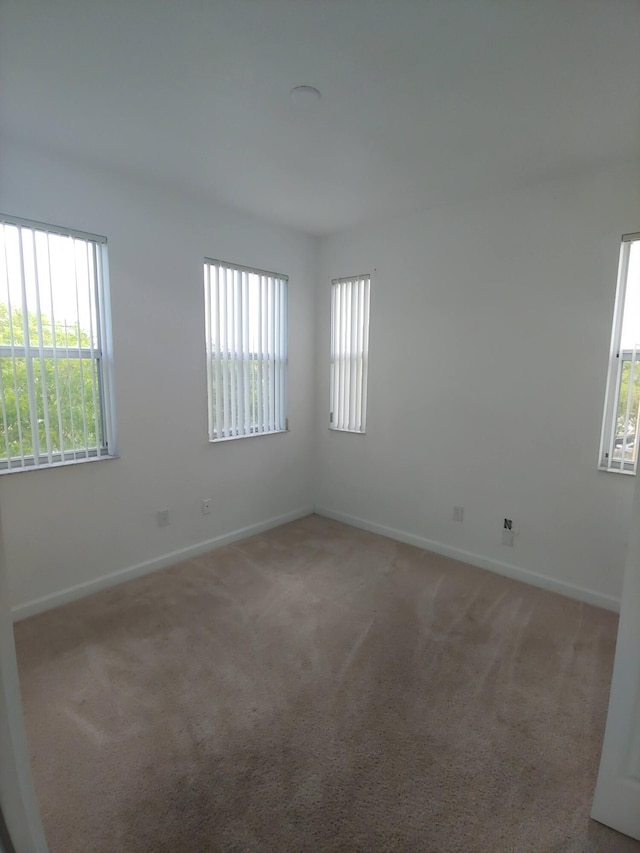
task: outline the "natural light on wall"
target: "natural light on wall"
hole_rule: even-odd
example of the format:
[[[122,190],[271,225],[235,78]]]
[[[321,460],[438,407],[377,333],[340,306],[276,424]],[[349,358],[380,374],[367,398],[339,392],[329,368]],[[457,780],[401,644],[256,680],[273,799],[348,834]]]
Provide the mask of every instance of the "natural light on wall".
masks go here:
[[[288,429],[287,410],[287,297],[288,277],[277,274],[207,259],[204,266],[205,276],[206,326],[209,437],[213,441],[284,431]]]
[[[111,395],[107,360],[110,332],[108,321],[106,240],[102,237],[4,216],[0,216],[0,470],[4,472],[57,465],[114,455]]]
[[[366,427],[370,292],[370,275],[364,275],[333,280],[331,287],[331,351],[330,390],[330,428],[336,430],[365,433]]]
[[[608,377],[600,454],[600,467],[606,470],[634,474],[637,468],[638,454],[638,426],[640,411],[640,233],[624,235],[621,248]]]

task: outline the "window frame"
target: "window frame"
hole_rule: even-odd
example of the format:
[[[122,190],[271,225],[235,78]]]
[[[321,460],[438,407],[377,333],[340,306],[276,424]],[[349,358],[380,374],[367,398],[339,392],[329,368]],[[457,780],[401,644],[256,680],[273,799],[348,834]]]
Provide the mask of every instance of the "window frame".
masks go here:
[[[358,275],[338,277],[331,280],[330,295],[330,330],[329,427],[330,431],[364,435],[367,431],[367,415],[371,294],[373,275],[369,272]],[[363,305],[358,307],[355,319],[351,313],[353,306],[353,293],[350,297],[349,314],[351,318],[351,328],[347,330],[347,320],[340,321],[337,316],[338,305],[346,311],[346,297],[337,296],[339,286],[362,282],[365,286],[363,293]],[[352,353],[340,356],[336,339],[339,335],[350,339],[346,346],[351,346],[351,336],[356,326],[356,346]],[[354,377],[356,381],[356,391],[351,393],[351,384]],[[337,400],[337,395],[342,398],[342,404]],[[351,412],[352,403],[355,407],[355,413]],[[349,397],[347,398],[347,384],[349,385]],[[359,361],[363,362],[358,368]],[[347,383],[347,371],[349,378]]]
[[[631,382],[636,371],[640,373],[640,348],[635,350],[622,350],[621,345],[631,248],[634,242],[640,242],[640,231],[622,235],[620,250],[616,290],[606,387],[598,466],[602,471],[632,475],[636,475],[639,455],[636,450],[636,460],[626,461],[622,458],[618,460],[613,459],[613,452],[616,436],[616,421],[619,402],[622,370],[626,362],[632,363]],[[636,445],[640,437],[636,430]]]
[[[37,447],[39,453],[23,454],[17,457],[0,457],[0,475],[46,469],[118,457],[115,421],[115,402],[113,390],[113,351],[107,243],[106,237],[77,229],[0,213],[0,224],[31,230],[35,257],[35,233],[40,232],[49,235],[61,236],[92,244],[94,248],[94,260],[93,305],[96,323],[96,345],[92,347],[46,346],[41,343],[0,345],[0,357],[25,359],[29,401],[29,426],[33,446]],[[45,358],[91,360],[96,363],[97,391],[94,398],[100,413],[94,417],[99,423],[102,442],[93,446],[54,451],[49,448],[42,448],[33,416],[36,406],[34,386],[36,370],[34,363],[42,370]],[[36,259],[34,269],[37,297],[37,323],[40,331],[43,314],[40,308],[40,287]],[[0,416],[4,424],[6,416],[4,395],[0,393]],[[20,266],[24,270],[23,237],[21,233],[19,238],[21,250]],[[19,310],[25,311],[24,280],[22,284],[22,298]],[[9,272],[5,246],[5,266],[8,277]],[[49,253],[49,276],[51,276],[51,261]],[[5,451],[0,442],[0,453]]]
[[[288,399],[289,335],[289,279],[287,275],[253,267],[243,264],[204,257],[205,322],[205,339],[206,353],[208,441],[213,444],[239,439],[278,434],[289,432]],[[260,339],[263,350],[254,352],[245,351],[243,338],[249,338],[249,314],[242,318],[241,332],[239,336],[243,341],[243,351],[236,356],[237,365],[242,366],[246,357],[258,362],[260,366],[256,387],[260,386],[260,392],[254,406],[254,415],[260,407],[262,414],[257,425],[250,425],[248,431],[240,427],[240,408],[244,413],[245,396],[241,407],[238,403],[238,388],[232,393],[230,389],[227,402],[227,390],[223,391],[223,409],[229,401],[231,409],[236,409],[235,418],[228,426],[223,414],[224,425],[223,434],[232,430],[236,433],[218,435],[217,425],[221,422],[214,413],[217,402],[214,398],[214,373],[218,376],[212,324],[213,311],[212,269],[240,273],[240,284],[242,288],[242,276],[258,276],[261,289],[259,316],[259,322],[268,322],[262,315],[263,303],[262,284],[266,280],[267,291],[273,286],[274,292],[270,298],[275,300],[275,284],[282,285],[279,297],[279,314],[274,313],[273,358],[268,357],[269,342],[263,342],[261,332]],[[228,325],[225,331],[225,342],[228,346],[227,356],[219,360],[220,367],[231,360],[231,342],[226,340]],[[273,376],[263,374],[264,366],[273,361]],[[263,378],[269,389],[269,398],[264,395]],[[225,295],[225,313],[228,308]],[[266,417],[267,407],[269,412],[268,423]],[[217,300],[221,297],[218,291]]]

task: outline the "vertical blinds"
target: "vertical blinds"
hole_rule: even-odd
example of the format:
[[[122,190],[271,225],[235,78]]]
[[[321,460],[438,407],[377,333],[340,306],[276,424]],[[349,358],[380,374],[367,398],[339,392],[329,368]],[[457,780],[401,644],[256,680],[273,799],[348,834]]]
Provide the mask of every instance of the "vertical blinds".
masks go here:
[[[205,265],[206,330],[207,360],[209,437],[212,441],[287,430],[287,277],[263,271],[207,259]]]
[[[370,275],[364,275],[333,280],[331,287],[331,365],[330,388],[330,429],[365,432],[366,423],[369,319],[370,297]]]
[[[105,416],[105,383],[102,348],[104,336],[103,288],[106,275],[106,240],[100,237],[2,216],[0,227],[0,471],[46,466],[109,454]]]

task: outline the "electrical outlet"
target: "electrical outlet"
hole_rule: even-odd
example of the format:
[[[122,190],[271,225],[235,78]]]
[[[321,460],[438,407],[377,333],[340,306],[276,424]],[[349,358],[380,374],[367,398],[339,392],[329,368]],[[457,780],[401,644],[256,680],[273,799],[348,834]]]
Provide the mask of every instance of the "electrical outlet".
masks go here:
[[[204,499],[202,502],[201,506],[202,512],[203,515],[207,515],[211,513],[211,499]]]
[[[513,523],[513,519],[508,518],[504,518],[503,524],[502,537],[502,544],[509,547],[513,547],[514,543],[514,538],[515,532]]]
[[[161,527],[168,526],[170,522],[169,515],[169,509],[162,509],[157,512],[157,524]]]
[[[462,506],[454,506],[453,511],[453,520],[457,522],[462,522],[463,520],[464,510]]]
[[[512,530],[508,529],[503,529],[502,534],[502,544],[506,546],[513,547],[514,543],[514,534]]]

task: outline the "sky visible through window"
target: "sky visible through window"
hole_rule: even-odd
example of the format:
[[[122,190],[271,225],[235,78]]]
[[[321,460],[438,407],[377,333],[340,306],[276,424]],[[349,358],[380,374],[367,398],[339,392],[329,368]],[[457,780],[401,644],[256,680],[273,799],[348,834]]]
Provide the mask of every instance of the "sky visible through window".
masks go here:
[[[628,274],[622,327],[621,350],[631,350],[635,347],[640,348],[640,239],[631,243],[630,252]]]
[[[11,309],[7,316],[14,316],[14,328],[2,330],[2,344],[9,344],[12,330],[14,336],[19,335],[22,344],[22,331],[15,328],[15,311],[26,311],[33,316],[40,314],[44,337],[55,321],[56,327],[80,328],[97,348],[98,336],[95,306],[95,247],[90,241],[4,223],[0,229],[0,302]],[[31,345],[38,345],[38,340],[30,340]],[[57,341],[58,345],[65,346],[66,341]],[[77,343],[77,335],[73,333],[73,338]]]

